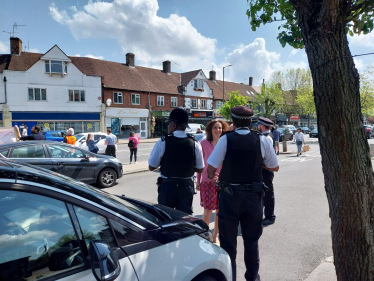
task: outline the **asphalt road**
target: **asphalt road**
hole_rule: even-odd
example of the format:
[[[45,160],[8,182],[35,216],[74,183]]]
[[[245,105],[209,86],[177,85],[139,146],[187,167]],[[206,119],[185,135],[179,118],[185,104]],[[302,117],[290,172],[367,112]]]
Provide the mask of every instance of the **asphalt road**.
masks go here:
[[[147,161],[152,150],[154,145],[154,143],[140,143],[138,146],[138,150],[137,154],[138,158],[137,160],[138,162],[143,161]],[[130,160],[130,150],[127,145],[128,144],[118,144],[117,147],[116,157],[121,163],[128,164]]]
[[[299,157],[292,155],[279,155],[280,170],[275,176],[274,182],[276,203],[275,212],[277,218],[275,224],[264,228],[263,234],[260,240],[260,270],[261,280],[270,280],[303,280],[312,270],[316,268],[323,259],[332,255],[330,224],[328,213],[328,205],[324,187],[320,153],[318,144],[311,144],[311,151]],[[105,190],[115,194],[124,194],[129,197],[133,197],[156,203],[157,199],[156,180],[159,174],[152,172],[145,172],[127,175],[118,180],[118,185]],[[244,280],[245,267],[243,256],[243,242],[239,234],[238,239],[238,255],[237,259],[238,275],[238,280]],[[199,206],[200,201],[199,194],[194,197],[194,216],[202,217],[203,209]],[[153,144],[142,144],[140,148],[140,157],[147,157]],[[121,144],[118,149],[118,159],[124,159],[128,156],[127,147]],[[290,144],[288,149],[295,150]],[[213,229],[213,222],[209,225]]]

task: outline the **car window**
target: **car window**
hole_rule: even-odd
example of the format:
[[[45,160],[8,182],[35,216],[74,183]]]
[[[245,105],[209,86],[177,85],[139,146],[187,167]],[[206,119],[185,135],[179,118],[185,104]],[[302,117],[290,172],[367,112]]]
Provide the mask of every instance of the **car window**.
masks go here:
[[[43,146],[44,145],[29,145],[25,146],[22,146],[13,148],[12,151],[10,159],[11,158],[45,158],[45,152]]]
[[[67,270],[82,267],[85,265],[74,229],[66,208],[64,202],[39,195],[24,192],[0,190],[0,238],[1,243],[0,252],[0,280],[41,280]]]
[[[63,136],[59,133],[55,132],[56,133],[49,133],[50,137],[61,137]]]
[[[105,140],[106,138],[106,136],[104,135],[100,135],[96,134],[95,136],[94,134],[94,139],[95,141],[100,139],[100,138]]]
[[[6,150],[1,150],[0,152],[3,156],[7,157],[8,153],[10,149],[4,149]]]
[[[136,231],[129,227],[125,225],[109,219],[111,225],[119,245],[120,246],[124,246],[133,244],[138,243],[143,241],[142,231]]]
[[[52,158],[84,158],[85,156],[83,152],[81,150],[67,146],[59,145],[50,145],[48,146],[51,152],[52,156]]]
[[[103,240],[107,243],[112,247],[116,247],[116,243],[113,234],[106,218],[102,216],[87,210],[80,207],[74,206],[74,208],[84,237],[87,241],[96,240]]]
[[[204,125],[200,125],[201,130],[205,130],[205,126]]]

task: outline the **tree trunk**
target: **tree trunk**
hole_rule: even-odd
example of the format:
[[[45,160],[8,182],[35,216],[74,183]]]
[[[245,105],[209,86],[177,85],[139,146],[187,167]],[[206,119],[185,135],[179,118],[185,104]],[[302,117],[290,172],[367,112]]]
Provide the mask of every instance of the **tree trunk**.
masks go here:
[[[331,226],[334,258],[338,281],[369,280],[374,280],[374,190],[373,171],[369,147],[363,127],[360,102],[359,83],[359,76],[351,56],[345,31],[345,15],[340,9],[339,3],[344,1],[316,0],[309,2],[309,7],[297,0],[290,0],[298,13],[299,22],[312,75],[317,116],[320,147],[326,191],[330,209]]]

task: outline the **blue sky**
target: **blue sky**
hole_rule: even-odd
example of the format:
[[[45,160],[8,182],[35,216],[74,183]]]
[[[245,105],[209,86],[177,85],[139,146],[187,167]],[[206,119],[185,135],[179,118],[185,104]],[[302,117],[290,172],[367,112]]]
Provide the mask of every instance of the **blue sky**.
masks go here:
[[[3,1],[0,13],[0,23],[1,31],[12,31],[13,22],[27,26],[18,28],[16,35],[22,39],[24,46],[29,42],[30,52],[46,53],[55,43],[68,55],[89,56],[110,61],[125,62],[125,54],[132,51],[135,55],[136,64],[156,68],[162,68],[162,61],[169,59],[172,63],[172,70],[180,72],[203,69],[206,75],[212,68],[217,71],[217,77],[222,78],[222,67],[229,63],[233,66],[225,70],[226,80],[247,83],[249,76],[253,76],[255,84],[259,84],[263,78],[268,79],[273,71],[299,67],[307,67],[308,63],[304,50],[294,50],[290,47],[282,48],[276,38],[278,30],[278,24],[270,24],[263,26],[255,32],[252,31],[245,13],[249,6],[245,0],[119,0],[104,2],[100,1],[78,0],[51,1],[45,0],[17,0]],[[374,45],[374,33],[364,36],[357,36],[350,39],[351,53],[356,54],[372,52]],[[9,34],[0,32],[0,53],[9,53]],[[356,66],[361,70],[374,62],[374,56],[356,58]]]

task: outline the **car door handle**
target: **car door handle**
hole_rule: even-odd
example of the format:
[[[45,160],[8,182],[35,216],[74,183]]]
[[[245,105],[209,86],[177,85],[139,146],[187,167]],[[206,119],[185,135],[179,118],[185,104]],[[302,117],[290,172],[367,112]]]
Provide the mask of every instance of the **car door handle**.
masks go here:
[[[64,162],[58,162],[57,165],[60,166],[66,165],[66,163]]]

